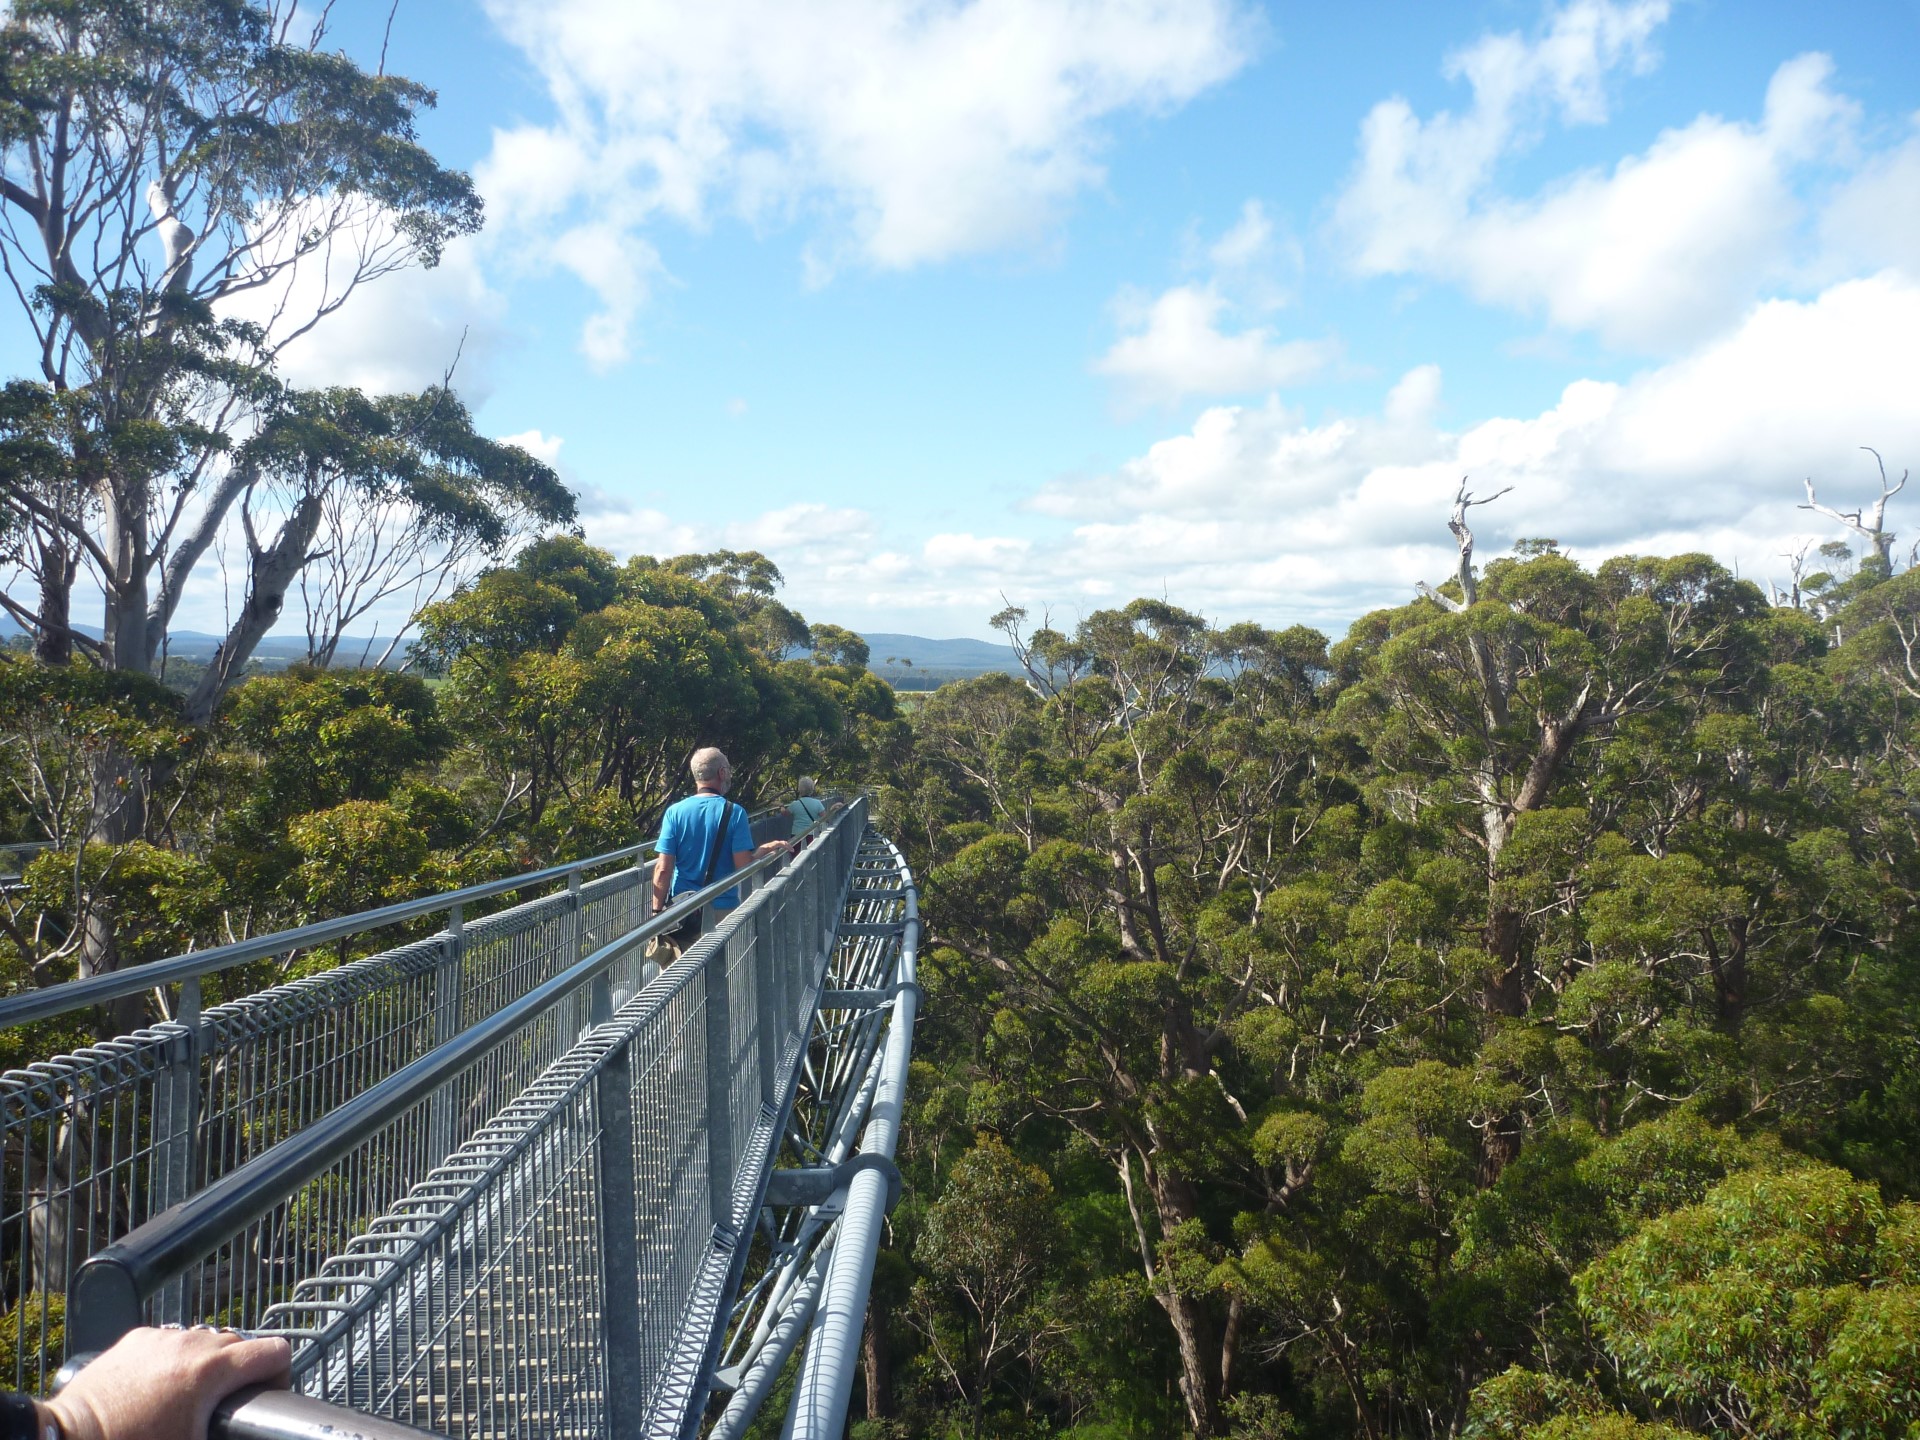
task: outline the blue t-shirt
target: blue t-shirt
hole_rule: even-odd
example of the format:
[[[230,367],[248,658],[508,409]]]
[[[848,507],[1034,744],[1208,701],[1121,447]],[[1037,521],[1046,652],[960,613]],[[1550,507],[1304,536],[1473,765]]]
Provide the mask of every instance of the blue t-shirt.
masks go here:
[[[791,818],[791,838],[798,838],[818,820],[825,810],[825,802],[814,796],[797,797],[787,808]]]
[[[673,804],[663,815],[655,848],[658,853],[674,857],[674,868],[670,899],[696,891],[734,871],[733,854],[754,849],[749,819],[745,808],[712,793],[697,793]],[[737,906],[740,898],[737,886],[709,902],[717,909]],[[716,828],[725,814],[729,837],[714,858]],[[711,875],[706,874],[709,858],[714,856]]]

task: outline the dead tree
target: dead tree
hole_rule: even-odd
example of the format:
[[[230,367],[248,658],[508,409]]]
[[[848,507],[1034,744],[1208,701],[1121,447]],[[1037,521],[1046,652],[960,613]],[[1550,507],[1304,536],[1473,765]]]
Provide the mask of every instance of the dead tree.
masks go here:
[[[1473,506],[1488,504],[1510,492],[1513,487],[1509,486],[1486,497],[1476,499],[1467,488],[1468,477],[1463,476],[1457,491],[1448,526],[1456,541],[1459,555],[1457,577],[1462,597],[1457,600],[1420,581],[1417,586],[1419,593],[1449,610],[1459,612],[1469,608],[1477,601],[1477,582],[1472,561],[1475,539],[1467,523],[1468,512]]]
[[[1873,455],[1879,467],[1881,494],[1868,511],[1866,506],[1850,511],[1841,511],[1818,502],[1813,481],[1809,477],[1805,482],[1807,502],[1799,507],[1825,515],[1861,536],[1869,545],[1882,574],[1891,573],[1891,553],[1896,533],[1885,529],[1885,514],[1888,501],[1902,490],[1907,482],[1909,472],[1904,471],[1898,482],[1889,483],[1884,461],[1877,450],[1863,446],[1864,450]]]

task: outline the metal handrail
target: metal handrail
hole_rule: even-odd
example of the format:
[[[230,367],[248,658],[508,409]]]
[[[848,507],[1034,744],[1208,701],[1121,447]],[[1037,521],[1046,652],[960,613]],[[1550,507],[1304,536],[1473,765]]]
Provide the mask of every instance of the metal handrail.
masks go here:
[[[885,1167],[860,1168],[848,1181],[839,1229],[782,1435],[784,1440],[837,1440],[845,1432],[854,1376],[861,1362],[862,1341],[878,1245],[890,1201]],[[921,931],[917,890],[898,848],[891,846],[904,882],[905,917],[892,1013],[869,1117],[859,1152],[891,1164],[904,1116],[919,991],[916,960]]]
[[[176,983],[192,981],[229,968],[482,901],[534,885],[571,876],[644,853],[654,847],[658,836],[592,857],[300,926],[249,939],[61,984],[0,1000],[0,1031]],[[749,816],[758,821],[785,808],[775,806]]]
[[[759,858],[679,900],[633,930],[612,941],[283,1141],[133,1230],[86,1261],[75,1276],[68,1315],[70,1346],[80,1350],[103,1350],[143,1321],[143,1304],[195,1262],[254,1223],[364,1140],[525,1026],[593,980],[636,947],[677,926],[690,915],[743,882],[781,863],[790,853],[785,849]],[[824,834],[854,812],[843,811],[806,832]]]
[[[252,1389],[236,1393],[217,1408],[208,1426],[208,1440],[442,1440],[431,1433],[378,1415],[362,1413],[288,1390]]]

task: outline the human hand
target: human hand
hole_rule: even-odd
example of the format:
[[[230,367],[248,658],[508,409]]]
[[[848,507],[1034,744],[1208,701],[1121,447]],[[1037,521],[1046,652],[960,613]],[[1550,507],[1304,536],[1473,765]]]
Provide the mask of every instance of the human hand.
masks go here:
[[[284,1389],[290,1382],[291,1345],[281,1337],[247,1338],[230,1331],[207,1329],[175,1330],[136,1328],[83,1369],[54,1397],[41,1403],[57,1420],[65,1440],[206,1440],[210,1418],[220,1402],[238,1390],[263,1385]]]

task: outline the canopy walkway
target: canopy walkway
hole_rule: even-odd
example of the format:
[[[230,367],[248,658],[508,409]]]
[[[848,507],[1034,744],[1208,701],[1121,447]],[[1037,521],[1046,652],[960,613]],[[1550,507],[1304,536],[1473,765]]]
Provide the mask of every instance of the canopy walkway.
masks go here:
[[[785,1372],[793,1376],[783,1435],[834,1440],[843,1432],[881,1224],[900,1182],[892,1160],[915,1020],[918,907],[912,875],[858,800],[822,822],[797,858],[756,861],[741,905],[664,972],[644,958],[649,939],[734,883],[731,876],[648,920],[646,846],[0,1001],[0,1041],[29,1023],[91,1025],[107,1003],[156,992],[168,1021],[0,1074],[0,1352],[16,1389],[44,1389],[65,1359],[97,1352],[139,1323],[216,1323],[291,1339],[296,1397],[249,1404],[231,1435],[428,1432],[449,1437],[741,1437]],[[363,947],[383,931],[416,937],[291,982],[207,1006],[270,961]],[[755,841],[784,832],[785,811],[755,818]]]

